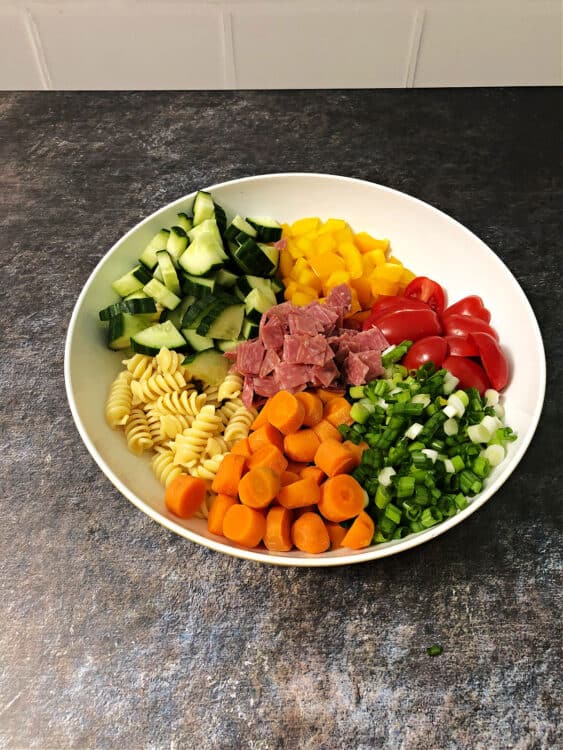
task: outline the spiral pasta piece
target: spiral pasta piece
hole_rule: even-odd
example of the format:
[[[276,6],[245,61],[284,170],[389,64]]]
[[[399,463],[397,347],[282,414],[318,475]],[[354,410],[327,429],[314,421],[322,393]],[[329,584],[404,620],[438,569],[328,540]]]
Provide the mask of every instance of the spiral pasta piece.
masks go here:
[[[163,347],[154,358],[157,369],[161,373],[173,374],[177,372],[185,373],[185,369],[182,364],[185,356],[175,351]]]
[[[193,418],[180,414],[172,415],[174,414],[163,414],[160,418],[161,429],[165,437],[173,440],[178,434],[183,432],[191,426],[193,422]]]
[[[224,439],[230,444],[247,437],[249,433],[250,427],[255,418],[257,413],[255,409],[247,409],[245,406],[237,408],[227,425],[224,432]]]
[[[208,439],[204,452],[204,456],[211,458],[213,458],[219,454],[223,454],[229,451],[229,447],[227,443],[223,437],[219,436],[215,436]]]
[[[149,377],[154,374],[155,370],[154,361],[153,357],[137,353],[131,357],[122,361],[135,380],[145,380]]]
[[[167,393],[180,390],[186,386],[186,382],[183,373],[179,371],[173,373],[158,373],[142,381],[137,381],[133,380],[131,383],[131,390],[133,394],[133,406],[142,403],[146,403],[154,400],[158,397]]]
[[[198,461],[206,446],[209,438],[219,434],[222,430],[222,422],[220,416],[215,413],[215,407],[211,405],[206,404],[201,410],[194,420],[191,427],[186,430],[181,434],[177,435],[174,442],[175,458],[175,464],[188,465],[193,461]]]
[[[161,443],[168,438],[167,437],[163,429],[162,422],[162,416],[154,407],[152,403],[145,406],[144,409],[146,416],[149,429],[154,446]]]
[[[133,454],[140,455],[145,451],[153,447],[153,443],[146,415],[142,409],[132,409],[131,413],[125,425],[125,434],[129,449]]]
[[[219,401],[218,396],[219,386],[204,386],[203,392],[206,396],[206,403],[211,405],[217,406]]]
[[[234,399],[223,402],[220,406],[217,411],[220,415],[222,419],[225,427],[239,408],[245,408],[243,403],[240,398],[234,398]]]
[[[105,414],[108,424],[113,428],[125,425],[129,417],[132,405],[132,396],[130,384],[133,377],[129,371],[125,370],[120,372],[111,385],[105,408]]]
[[[219,454],[211,458],[204,459],[189,472],[192,476],[196,476],[205,480],[210,481],[214,480],[219,467],[225,456],[225,454]]]
[[[231,400],[237,398],[241,394],[243,386],[243,378],[239,375],[235,373],[228,373],[224,381],[218,386],[217,398],[219,402],[227,399]]]
[[[156,400],[153,407],[162,414],[182,415],[193,418],[198,414],[206,403],[207,398],[204,393],[199,393],[195,390],[174,391],[163,395]]]
[[[161,483],[166,487],[178,476],[185,473],[182,468],[174,463],[174,455],[171,450],[158,446],[156,449],[156,453],[152,459],[151,464],[153,471]]]

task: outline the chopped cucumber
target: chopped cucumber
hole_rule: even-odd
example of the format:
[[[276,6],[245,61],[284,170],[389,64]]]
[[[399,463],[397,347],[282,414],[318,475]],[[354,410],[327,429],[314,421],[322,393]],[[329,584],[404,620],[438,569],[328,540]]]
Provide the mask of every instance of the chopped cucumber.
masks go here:
[[[265,294],[262,290],[255,288],[249,293],[245,299],[246,318],[252,322],[259,323],[262,316],[269,309],[277,304],[273,291],[270,288],[269,294]]]
[[[162,280],[165,286],[174,294],[178,296],[181,294],[179,279],[171,256],[167,251],[160,251],[155,255],[157,256],[158,268],[162,276]]]
[[[182,299],[172,292],[162,283],[155,278],[153,278],[150,282],[143,287],[143,291],[164,307],[170,310],[174,310],[180,303]]]
[[[277,272],[279,265],[279,261],[280,251],[274,246],[261,243],[258,243],[261,250],[268,258],[272,264],[273,268],[267,275],[272,276]]]
[[[230,247],[234,258],[238,266],[247,274],[264,277],[273,274],[277,267],[278,260],[275,262],[271,259],[269,253],[266,253],[263,248],[268,246],[261,245],[252,239],[247,239],[242,245],[231,244]],[[274,248],[268,248],[269,251]]]
[[[134,315],[153,313],[157,311],[156,305],[154,299],[147,297],[141,298],[131,297],[126,300],[113,304],[99,311],[99,317],[101,321],[107,321],[121,313],[126,313]]]
[[[112,283],[112,289],[123,298],[134,292],[141,290],[144,285],[150,281],[151,277],[150,273],[141,265],[134,266],[134,268]]]
[[[223,352],[229,352],[234,350],[241,342],[238,338],[237,340],[217,340],[216,343],[218,349]]]
[[[243,322],[242,331],[242,338],[247,339],[245,340],[256,338],[259,333],[259,324],[247,319]]]
[[[270,279],[260,277],[251,275],[244,275],[238,277],[236,284],[237,289],[242,293],[243,297],[245,297],[254,289],[260,289],[264,294],[276,297],[272,289],[272,284]]]
[[[202,317],[197,329],[197,334],[217,339],[234,339],[238,338],[243,324],[245,307],[238,299],[223,297],[215,300],[213,304],[205,313]]]
[[[214,349],[208,349],[208,350],[187,356],[183,363],[188,371],[190,378],[198,380],[208,385],[217,385],[223,382],[227,375],[231,365],[230,361],[220,352]]]
[[[247,217],[247,222],[254,227],[257,232],[258,239],[263,242],[276,242],[281,239],[282,233],[282,227],[274,218],[253,218]]]
[[[193,222],[191,218],[188,214],[184,212],[180,212],[177,216],[176,225],[181,228],[187,233],[191,230],[193,226]]]
[[[154,269],[157,263],[156,253],[161,250],[165,250],[168,242],[170,231],[166,229],[161,229],[151,240],[146,247],[139,259],[148,269]]]
[[[113,316],[109,320],[108,335],[107,344],[110,349],[117,350],[125,349],[131,347],[131,337],[153,325],[150,315],[134,315],[123,312]]]
[[[200,299],[197,299],[187,310],[181,322],[181,328],[191,328],[196,329],[205,314],[215,303],[215,298],[209,295],[208,295]]]
[[[176,328],[180,329],[181,327],[182,321],[187,311],[195,301],[195,297],[191,295],[183,297],[179,305],[172,311],[166,311],[166,320],[170,320],[174,324]]]
[[[199,231],[195,232],[199,227],[195,227],[190,233],[191,243],[180,257],[179,262],[180,266],[189,274],[196,276],[201,276],[209,273],[215,269],[222,266],[227,257],[224,251],[223,244],[215,222],[210,223],[216,227],[209,226],[209,231]]]
[[[226,226],[226,216],[224,210],[217,204],[213,200],[212,196],[207,191],[198,191],[195,197],[193,207],[193,223],[194,227],[209,219],[215,219],[220,231],[224,231]]]
[[[157,355],[161,348],[165,347],[171,350],[180,349],[186,346],[186,342],[184,338],[171,321],[168,320],[163,323],[153,325],[131,336],[131,345],[134,351],[140,353],[150,355]]]
[[[237,274],[225,269],[226,268],[220,268],[215,275],[215,280],[218,285],[224,288],[229,288],[233,287],[236,283],[238,278]]]
[[[237,239],[239,243],[249,238],[257,238],[257,230],[241,216],[237,215],[226,230],[224,234],[226,240],[233,240]],[[242,236],[242,240],[238,240],[237,238]]]
[[[172,226],[170,230],[170,234],[167,242],[166,249],[169,254],[175,263],[177,263],[180,257],[187,247],[188,243],[188,239],[186,231],[181,226]]]
[[[199,277],[183,273],[183,291],[195,297],[203,297],[214,293],[216,286],[216,277]]]
[[[181,331],[187,342],[194,351],[204,351],[214,347],[214,342],[212,338],[199,335],[194,329],[184,328]]]

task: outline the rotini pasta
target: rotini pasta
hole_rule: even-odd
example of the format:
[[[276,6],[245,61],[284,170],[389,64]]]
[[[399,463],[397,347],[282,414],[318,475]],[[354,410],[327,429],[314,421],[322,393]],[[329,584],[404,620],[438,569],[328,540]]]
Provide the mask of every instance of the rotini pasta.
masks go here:
[[[167,437],[163,429],[162,422],[162,416],[152,403],[145,406],[144,409],[146,415],[150,433],[154,446],[161,443],[168,438]]]
[[[237,398],[241,394],[243,386],[243,380],[240,375],[233,373],[229,373],[219,387],[218,386],[217,398],[219,402],[226,400],[231,400]]]
[[[125,434],[129,449],[137,455],[141,455],[145,451],[153,447],[153,442],[149,426],[145,412],[141,409],[132,409],[129,417],[125,425]]]
[[[185,416],[194,418],[206,403],[207,398],[204,393],[199,393],[194,389],[188,389],[180,391],[175,391],[165,394],[158,398],[154,404],[154,408],[162,414],[170,414],[175,415],[180,414]]]
[[[191,469],[189,473],[194,476],[196,476],[209,481],[213,481],[214,478],[221,463],[224,458],[225,453],[216,455],[212,458],[203,459],[198,465]]]
[[[133,376],[126,370],[119,373],[111,385],[106,405],[105,413],[107,421],[111,427],[115,428],[126,424],[130,414],[132,403],[132,397],[130,385]]]
[[[156,446],[156,453],[153,457],[151,463],[154,473],[162,484],[166,487],[178,476],[185,473],[183,469],[174,463],[174,456],[171,450]]]
[[[175,351],[172,351],[166,348],[162,348],[154,358],[155,365],[160,373],[164,373],[173,374],[177,372],[185,373],[185,369],[182,365],[185,356]]]
[[[214,436],[209,438],[205,447],[204,456],[212,458],[220,454],[228,452],[229,448],[228,444],[223,437],[218,436]]]
[[[155,372],[153,357],[137,353],[131,357],[122,361],[135,380],[145,380]]]
[[[250,426],[257,415],[254,409],[249,410],[242,406],[237,409],[229,421],[224,432],[224,438],[229,444],[248,437]]]
[[[167,393],[180,390],[186,386],[186,382],[183,374],[180,370],[173,373],[158,373],[142,381],[133,380],[131,383],[131,389],[133,396],[133,406],[142,403],[146,403],[154,400],[158,397]]]
[[[234,415],[238,409],[245,408],[243,403],[240,398],[234,398],[234,399],[223,402],[217,410],[221,417],[225,426],[227,425],[230,420]]]
[[[178,434],[183,432],[191,426],[193,419],[181,414],[165,414],[160,417],[161,430],[165,437],[169,439],[174,439]]]
[[[211,405],[206,404],[195,418],[192,424],[192,426],[176,437],[174,444],[175,458],[175,464],[186,465],[193,461],[198,461],[206,446],[209,439],[222,431],[222,421],[219,415],[215,414],[215,407]]]
[[[219,401],[218,396],[219,386],[207,386],[203,388],[203,392],[206,396],[206,403],[217,407]]]

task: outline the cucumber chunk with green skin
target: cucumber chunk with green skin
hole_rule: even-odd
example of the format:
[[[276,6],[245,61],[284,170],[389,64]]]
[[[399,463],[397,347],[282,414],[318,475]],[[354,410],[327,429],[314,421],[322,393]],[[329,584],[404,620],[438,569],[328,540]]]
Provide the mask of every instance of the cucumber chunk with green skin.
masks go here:
[[[254,289],[259,289],[268,296],[275,297],[272,286],[271,280],[269,279],[251,275],[244,275],[237,278],[236,286],[245,297]]]
[[[217,340],[216,343],[217,348],[222,352],[228,352],[233,351],[241,342],[240,338],[235,340]]]
[[[184,273],[182,275],[182,287],[184,292],[198,298],[209,295],[214,293],[216,289],[216,277],[199,277]]]
[[[107,335],[107,344],[110,349],[115,350],[128,349],[131,345],[131,337],[154,325],[150,315],[133,315],[129,313],[118,313],[120,314],[110,317]]]
[[[176,328],[181,329],[181,323],[187,311],[195,301],[195,297],[190,295],[183,297],[180,304],[172,311],[165,310],[165,319],[164,314],[162,319],[169,320],[174,324]]]
[[[168,242],[170,231],[166,229],[161,229],[150,241],[141,255],[139,259],[146,267],[152,270],[156,267],[157,263],[156,253],[161,250],[165,250]]]
[[[219,351],[215,349],[209,349],[202,352],[186,356],[183,364],[187,369],[190,379],[198,380],[207,385],[218,385],[223,382],[231,366],[231,362]]]
[[[215,226],[215,230],[197,232],[185,251],[179,258],[179,265],[189,274],[195,276],[202,276],[222,266],[227,257],[224,251],[222,239],[216,229],[216,225],[214,221]]]
[[[190,231],[193,227],[193,223],[192,219],[188,214],[184,212],[177,213],[176,226],[177,226],[183,229],[186,233]]]
[[[142,290],[142,288],[151,278],[151,274],[139,264],[131,270],[113,282],[112,287],[117,294],[122,297],[125,297],[137,291]]]
[[[257,276],[266,277],[275,272],[277,266],[270,258],[268,253],[265,252],[259,244],[252,239],[248,239],[242,244],[238,246],[230,245],[233,256],[236,262],[244,273]]]
[[[277,295],[284,292],[285,291],[285,287],[283,283],[277,278],[273,276],[270,280],[271,285],[274,292]]]
[[[164,307],[170,310],[174,310],[180,303],[181,299],[167,288],[166,286],[155,278],[153,278],[150,282],[143,287],[143,291]]]
[[[134,315],[153,313],[157,311],[155,300],[146,296],[143,298],[131,297],[126,300],[113,304],[99,311],[99,317],[101,321],[107,321],[121,313],[126,313]]]
[[[257,232],[258,239],[263,242],[276,242],[280,240],[282,236],[282,227],[274,218],[253,218],[247,217],[247,222],[254,227]]]
[[[237,274],[224,268],[220,268],[215,275],[215,280],[218,286],[228,289],[231,289],[236,283],[238,278]]]
[[[170,233],[167,243],[166,250],[176,265],[180,257],[187,247],[188,243],[188,237],[186,232],[182,227],[176,226],[171,226]]]
[[[195,197],[193,207],[193,223],[194,227],[209,219],[214,219],[221,233],[225,231],[226,225],[226,215],[222,207],[215,203],[210,193],[203,191],[198,191]]]
[[[131,336],[131,346],[135,352],[155,356],[163,347],[173,350],[184,348],[187,342],[171,321],[167,321],[148,327],[136,334]]]
[[[162,276],[162,280],[165,286],[173,293],[178,296],[181,294],[181,289],[177,273],[172,259],[170,255],[167,251],[158,251],[157,256],[158,268]]]
[[[227,298],[217,299],[214,303],[205,313],[202,317],[197,329],[197,333],[202,336],[206,336],[215,339],[235,339],[239,336],[242,326],[244,318],[244,305],[237,298]]]
[[[249,293],[245,299],[246,318],[252,322],[259,323],[263,314],[277,303],[275,296],[271,289],[269,294],[265,294],[262,290],[255,288]]]
[[[247,340],[252,339],[257,337],[259,333],[259,324],[247,319],[243,322],[242,331],[242,338]]]
[[[183,328],[181,332],[190,347],[197,352],[206,350],[214,347],[214,342],[211,338],[199,335],[194,329]]]
[[[196,300],[187,310],[182,320],[181,328],[190,328],[197,329],[201,320],[208,309],[210,309],[215,303],[215,298],[209,295]]]
[[[258,243],[261,250],[267,256],[271,263],[273,267],[271,271],[265,275],[269,276],[273,276],[277,272],[279,265],[279,261],[280,251],[272,245],[268,245],[263,243]]]
[[[225,231],[224,235],[226,240],[236,240],[239,242],[251,238],[257,238],[257,230],[241,216],[237,215]],[[240,237],[241,240],[236,239]]]

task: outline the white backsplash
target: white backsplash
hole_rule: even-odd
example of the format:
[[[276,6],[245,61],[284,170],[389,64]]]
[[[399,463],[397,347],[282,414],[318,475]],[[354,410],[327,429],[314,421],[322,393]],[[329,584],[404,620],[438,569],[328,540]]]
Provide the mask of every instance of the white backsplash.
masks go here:
[[[352,0],[264,0],[256,2],[201,0],[80,0],[29,2],[25,0],[0,0],[0,89],[259,89],[541,85],[562,85],[562,0],[375,0],[359,2]]]

